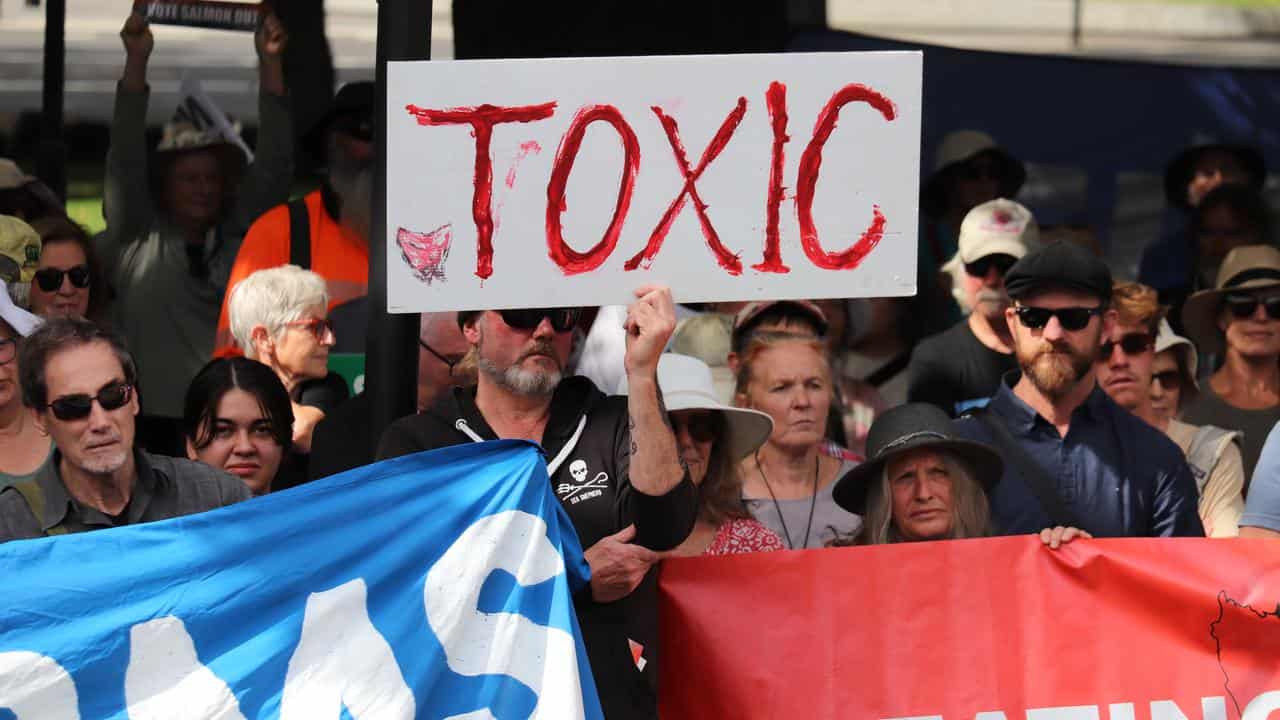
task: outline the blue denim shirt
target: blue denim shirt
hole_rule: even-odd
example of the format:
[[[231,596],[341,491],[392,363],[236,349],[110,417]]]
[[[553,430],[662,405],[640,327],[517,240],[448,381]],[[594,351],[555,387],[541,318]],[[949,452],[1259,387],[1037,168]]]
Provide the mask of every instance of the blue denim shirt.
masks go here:
[[[1052,479],[1066,508],[1075,515],[1083,529],[1098,537],[1204,536],[1204,531],[1198,515],[1196,486],[1180,448],[1162,433],[1116,404],[1097,386],[1082,405],[1074,410],[1066,437],[1060,436],[1056,428],[1010,390],[1020,375],[1015,372],[1006,377],[986,409],[1006,425],[1017,442]],[[997,534],[1033,533],[1051,525],[1049,517],[1013,459],[1006,456],[1004,474],[989,496],[992,518]],[[987,427],[974,417],[957,419],[955,428],[960,436],[1000,448]]]

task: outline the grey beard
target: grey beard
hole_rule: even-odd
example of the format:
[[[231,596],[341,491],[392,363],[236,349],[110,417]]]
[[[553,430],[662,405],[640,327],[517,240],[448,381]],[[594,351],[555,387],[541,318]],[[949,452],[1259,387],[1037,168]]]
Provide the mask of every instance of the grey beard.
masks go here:
[[[373,169],[371,164],[360,164],[336,160],[331,166],[328,177],[330,185],[341,201],[341,222],[367,241],[370,237],[372,221],[372,203]]]
[[[562,378],[562,372],[558,370],[547,372],[523,370],[515,365],[502,369],[487,359],[480,356],[477,361],[478,368],[497,384],[507,390],[518,395],[541,396],[548,396],[552,394]]]

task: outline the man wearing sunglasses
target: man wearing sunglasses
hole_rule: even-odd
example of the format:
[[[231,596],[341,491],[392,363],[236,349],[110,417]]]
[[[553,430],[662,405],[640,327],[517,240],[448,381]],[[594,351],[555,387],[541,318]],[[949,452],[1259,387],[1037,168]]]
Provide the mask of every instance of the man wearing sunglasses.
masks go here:
[[[656,579],[651,569],[662,551],[677,547],[688,535],[696,517],[696,491],[680,461],[676,442],[660,403],[656,377],[657,362],[675,326],[675,308],[668,288],[648,286],[636,290],[637,299],[627,310],[624,364],[630,395],[607,397],[585,376],[563,377],[579,310],[564,308],[459,312],[458,321],[477,358],[478,385],[443,395],[427,412],[396,421],[384,433],[377,452],[380,459],[457,444],[503,438],[527,439],[544,448],[551,485],[576,528],[591,570],[591,584],[574,601],[606,718],[656,718]]]
[[[1204,535],[1196,509],[1196,487],[1180,449],[1168,438],[1115,403],[1096,385],[1095,362],[1103,337],[1116,323],[1116,311],[1107,307],[1113,290],[1110,271],[1100,259],[1074,244],[1058,242],[1024,256],[1006,274],[1006,288],[1015,305],[1005,311],[1019,369],[1005,378],[987,407],[956,422],[960,435],[998,447],[1006,460],[1003,478],[989,494],[993,521],[1002,534],[1035,533],[1046,527],[1076,526],[1096,537]]]
[[[192,514],[246,500],[252,494],[240,479],[196,461],[149,454],[133,448],[138,403],[134,360],[118,337],[79,317],[50,320],[24,340],[19,352],[20,381],[24,403],[34,411],[35,424],[52,438],[57,451],[31,482],[0,491],[0,542],[124,526]]]
[[[953,416],[971,407],[983,404],[995,391],[1003,375],[1016,367],[1011,336],[1004,314],[1010,303],[1004,284],[1005,273],[1038,242],[1038,227],[1030,211],[1019,203],[1005,199],[997,199],[978,205],[965,216],[960,228],[957,254],[947,265],[962,267],[957,278],[970,316],[948,330],[924,340],[914,350],[908,370],[908,401],[933,403]]]
[[[1234,249],[1225,256],[1213,289],[1199,291],[1188,299],[1183,309],[1183,320],[1186,333],[1204,353],[1210,353],[1222,360],[1221,367],[1201,384],[1200,394],[1185,408],[1184,419],[1193,424],[1212,425],[1242,432],[1246,492],[1267,435],[1280,418],[1280,250],[1267,245],[1249,245]]]
[[[1112,306],[1117,314],[1116,321],[1105,330],[1096,365],[1099,386],[1119,405],[1166,435],[1177,444],[1186,457],[1196,483],[1198,512],[1208,537],[1233,537],[1239,534],[1238,523],[1244,508],[1243,496],[1244,478],[1237,433],[1212,426],[1195,426],[1171,418],[1163,423],[1154,410],[1151,392],[1155,353],[1155,342],[1163,314],[1155,289],[1138,283],[1129,282],[1116,285],[1112,295]]]

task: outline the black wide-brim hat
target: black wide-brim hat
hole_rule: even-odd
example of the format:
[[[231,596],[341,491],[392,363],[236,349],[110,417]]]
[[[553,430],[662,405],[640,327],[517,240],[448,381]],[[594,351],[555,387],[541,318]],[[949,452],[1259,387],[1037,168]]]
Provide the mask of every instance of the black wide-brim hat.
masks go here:
[[[872,484],[879,482],[886,462],[903,453],[923,448],[950,452],[964,462],[986,492],[990,492],[1003,473],[1004,464],[997,451],[985,444],[960,438],[954,433],[952,419],[938,407],[927,403],[910,403],[888,410],[875,419],[868,433],[867,442],[868,459],[838,479],[832,491],[835,502],[849,512],[864,515],[867,498]]]
[[[934,171],[922,183],[920,201],[920,212],[929,217],[939,218],[946,208],[946,188],[948,180],[966,162],[983,155],[989,155],[998,166],[999,197],[1013,198],[1025,183],[1026,171],[1025,165],[997,143],[991,136],[978,131],[961,130],[952,132],[944,137],[938,152]]]
[[[1169,205],[1186,210],[1191,210],[1187,197],[1187,187],[1194,172],[1195,165],[1202,154],[1214,151],[1224,152],[1235,156],[1244,168],[1249,177],[1248,185],[1256,191],[1261,191],[1266,177],[1266,168],[1264,156],[1257,148],[1248,145],[1227,143],[1209,143],[1189,147],[1181,151],[1167,166],[1164,177],[1164,185],[1166,200]]]

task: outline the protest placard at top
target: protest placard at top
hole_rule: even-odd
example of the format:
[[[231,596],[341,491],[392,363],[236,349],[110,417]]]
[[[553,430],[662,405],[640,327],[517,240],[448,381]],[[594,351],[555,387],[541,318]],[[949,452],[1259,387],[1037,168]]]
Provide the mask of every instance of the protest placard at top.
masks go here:
[[[260,3],[230,2],[223,0],[151,0],[144,4],[144,15],[149,22],[154,24],[171,25],[241,31],[255,31],[266,8]]]
[[[387,94],[387,190],[388,310],[394,312],[629,303],[632,289],[648,282],[670,285],[678,302],[730,300],[910,295],[915,292],[922,58],[919,52],[897,52],[389,63]]]

